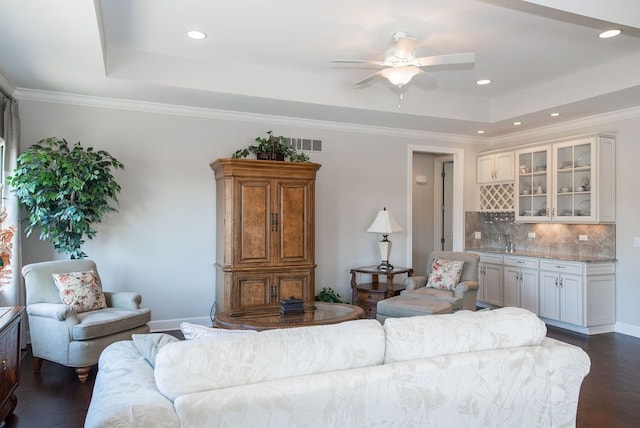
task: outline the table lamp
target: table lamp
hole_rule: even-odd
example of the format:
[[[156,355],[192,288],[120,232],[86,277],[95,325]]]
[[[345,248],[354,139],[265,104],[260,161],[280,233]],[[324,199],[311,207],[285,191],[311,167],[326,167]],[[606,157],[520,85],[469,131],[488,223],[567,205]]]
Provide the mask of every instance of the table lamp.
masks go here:
[[[374,221],[367,230],[367,232],[378,233],[382,234],[383,238],[379,243],[381,262],[378,266],[377,269],[381,271],[386,271],[393,270],[394,266],[389,263],[389,259],[392,243],[392,242],[388,240],[388,234],[396,232],[402,232],[403,230],[392,217],[390,213],[385,208],[379,211]]]

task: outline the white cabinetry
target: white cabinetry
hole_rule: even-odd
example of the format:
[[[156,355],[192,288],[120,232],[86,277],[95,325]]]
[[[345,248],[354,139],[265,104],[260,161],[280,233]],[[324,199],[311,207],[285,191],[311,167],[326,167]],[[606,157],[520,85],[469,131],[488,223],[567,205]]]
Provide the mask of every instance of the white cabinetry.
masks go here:
[[[586,320],[588,326],[595,326],[615,323],[615,308],[616,304],[615,299],[615,267],[613,263],[605,263],[601,264],[587,264],[586,289],[586,311],[587,315]]]
[[[549,262],[545,261],[541,263],[540,286],[540,311],[539,316],[576,325],[585,326],[583,308],[583,292],[582,263],[556,262]]]
[[[517,221],[529,221],[534,222],[550,220],[549,193],[552,189],[551,182],[551,178],[552,174],[549,170],[551,165],[551,147],[548,145],[516,151],[516,156],[518,167],[517,171],[518,176],[515,185],[515,192],[517,196],[515,199],[515,212]]]
[[[615,262],[580,262],[523,256],[476,252],[480,256],[478,306],[509,306],[525,308],[541,317],[546,323],[586,334],[611,332],[615,323]]]
[[[501,153],[485,155],[479,155],[477,158],[477,184],[488,184],[497,182],[510,181],[514,181],[514,152],[504,152],[506,153]]]
[[[504,294],[503,296],[504,306],[520,307],[528,310],[538,315],[539,297],[539,282],[538,259],[534,258],[526,257],[504,256]]]
[[[515,181],[515,203],[516,221],[529,222],[550,221],[568,223],[603,223],[615,221],[615,138],[606,136],[591,136],[517,151],[518,177]]]
[[[615,263],[585,263],[554,260],[541,260],[540,265],[540,316],[546,318],[548,322],[559,321],[559,327],[567,327],[564,323],[584,327],[578,331],[591,333],[612,331],[612,327],[615,322]]]
[[[477,300],[492,305],[499,306],[503,306],[503,277],[502,256],[494,254],[479,254],[481,258],[479,265],[479,288]]]

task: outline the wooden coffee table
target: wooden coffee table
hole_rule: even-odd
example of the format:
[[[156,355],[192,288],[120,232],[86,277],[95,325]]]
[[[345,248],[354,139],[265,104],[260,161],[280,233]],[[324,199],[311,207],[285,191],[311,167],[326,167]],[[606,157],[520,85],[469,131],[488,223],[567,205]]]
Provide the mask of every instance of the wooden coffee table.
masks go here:
[[[348,304],[314,302],[314,308],[305,309],[305,313],[281,315],[279,311],[280,305],[272,305],[226,311],[217,314],[214,320],[214,327],[230,329],[248,329],[257,331],[280,328],[286,328],[317,325],[333,324],[356,319],[364,318],[364,310],[360,307]]]

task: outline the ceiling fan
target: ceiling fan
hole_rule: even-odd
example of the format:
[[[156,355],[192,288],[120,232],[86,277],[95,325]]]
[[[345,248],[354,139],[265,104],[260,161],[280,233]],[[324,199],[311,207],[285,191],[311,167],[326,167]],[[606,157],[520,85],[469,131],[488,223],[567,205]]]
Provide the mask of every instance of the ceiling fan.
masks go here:
[[[408,36],[407,32],[397,32],[393,34],[396,45],[393,53],[388,55],[383,61],[363,60],[331,60],[332,63],[350,63],[371,64],[385,68],[356,82],[355,85],[363,85],[379,77],[387,78],[390,83],[399,88],[407,84],[414,76],[423,72],[423,68],[437,65],[460,64],[471,63],[475,62],[475,53],[462,53],[422,57],[416,58],[415,51],[416,40]]]

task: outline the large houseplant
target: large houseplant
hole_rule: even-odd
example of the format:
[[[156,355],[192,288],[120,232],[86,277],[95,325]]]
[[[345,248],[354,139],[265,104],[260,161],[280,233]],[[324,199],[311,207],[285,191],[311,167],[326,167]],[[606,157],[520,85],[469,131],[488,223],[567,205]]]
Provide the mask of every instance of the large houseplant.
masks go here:
[[[287,157],[290,161],[297,162],[305,162],[309,161],[309,156],[302,152],[297,152],[290,144],[284,136],[274,136],[272,131],[267,131],[267,137],[256,137],[255,140],[257,144],[249,146],[243,149],[239,149],[233,153],[232,158],[242,158],[246,157],[251,153],[255,154],[257,159],[264,160],[273,160],[284,161]]]
[[[58,252],[68,254],[72,259],[87,257],[81,249],[85,237],[91,240],[97,233],[93,225],[101,222],[106,212],[117,211],[109,202],[117,202],[117,194],[122,189],[112,176],[112,169],[121,169],[125,166],[105,150],[96,151],[91,147],[84,148],[79,142],[70,147],[67,141],[51,137],[29,147],[17,160],[17,166],[8,181],[21,204],[27,210],[29,223],[25,230],[27,237],[38,227],[41,240],[50,240]]]

